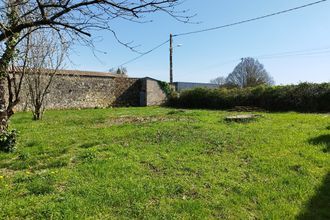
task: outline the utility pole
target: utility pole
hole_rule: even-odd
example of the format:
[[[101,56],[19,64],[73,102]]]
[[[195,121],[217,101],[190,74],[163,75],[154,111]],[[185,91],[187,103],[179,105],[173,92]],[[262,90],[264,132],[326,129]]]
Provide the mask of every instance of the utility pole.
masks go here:
[[[170,84],[174,83],[173,82],[173,36],[174,35],[170,34]]]

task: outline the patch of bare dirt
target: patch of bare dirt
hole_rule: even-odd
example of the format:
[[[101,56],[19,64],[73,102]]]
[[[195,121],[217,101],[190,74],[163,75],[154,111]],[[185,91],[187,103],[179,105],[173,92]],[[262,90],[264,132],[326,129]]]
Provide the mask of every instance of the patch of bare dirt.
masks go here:
[[[191,122],[195,121],[195,119],[187,117],[171,117],[159,115],[155,116],[128,116],[112,117],[106,120],[105,123],[100,124],[99,123],[97,127],[101,127],[115,125],[134,124],[142,124],[158,122]]]
[[[16,173],[20,172],[20,170],[14,170],[5,168],[1,168],[0,171],[0,176],[2,176],[1,178],[14,176]]]
[[[239,115],[231,116],[227,116],[225,119],[225,121],[232,122],[248,122],[256,119],[262,117],[262,115],[256,114],[247,114],[243,115]]]

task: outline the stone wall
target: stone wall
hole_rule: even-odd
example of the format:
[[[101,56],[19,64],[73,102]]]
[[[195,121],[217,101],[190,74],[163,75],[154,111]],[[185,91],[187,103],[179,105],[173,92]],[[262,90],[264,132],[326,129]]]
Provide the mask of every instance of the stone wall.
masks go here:
[[[47,109],[95,108],[103,108],[113,106],[140,106],[140,95],[141,83],[140,79],[135,78],[119,77],[77,76],[70,76],[56,75],[54,78],[46,98],[44,103]],[[21,94],[21,100],[20,104],[16,106],[15,110],[20,111],[29,110],[28,89],[25,82]]]
[[[166,95],[162,89],[159,84],[159,81],[151,78],[145,78],[145,83],[144,83],[146,87],[146,106],[153,106],[162,105],[166,100]]]
[[[167,97],[160,87],[157,80],[150,78],[133,78],[109,76],[67,75],[61,74],[63,75],[56,75],[54,78],[44,103],[47,109],[71,109],[94,108],[99,108],[129,106],[147,106],[160,105],[164,103]],[[20,103],[15,107],[15,111],[25,111],[31,109],[26,80],[27,81],[28,77],[33,77],[27,75],[23,84]]]

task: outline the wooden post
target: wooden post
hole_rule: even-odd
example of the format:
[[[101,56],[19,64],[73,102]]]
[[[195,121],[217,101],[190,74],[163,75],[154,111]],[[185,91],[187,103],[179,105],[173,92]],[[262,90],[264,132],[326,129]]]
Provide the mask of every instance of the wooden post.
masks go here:
[[[170,35],[170,84],[174,83],[173,82],[173,37],[171,33]]]

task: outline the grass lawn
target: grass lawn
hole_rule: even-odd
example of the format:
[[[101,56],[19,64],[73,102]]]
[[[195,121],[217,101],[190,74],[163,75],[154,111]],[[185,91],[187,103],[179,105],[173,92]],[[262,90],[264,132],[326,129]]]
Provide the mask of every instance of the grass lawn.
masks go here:
[[[10,154],[0,153],[0,219],[122,219],[310,219],[330,219],[330,114],[261,113],[265,116],[251,123],[224,123],[224,117],[232,113],[221,111],[195,110],[179,110],[163,108],[119,108],[117,109],[101,109],[54,111],[46,112],[44,120],[39,122],[32,121],[31,113],[18,113],[12,119],[11,126],[20,132],[17,152]]]

